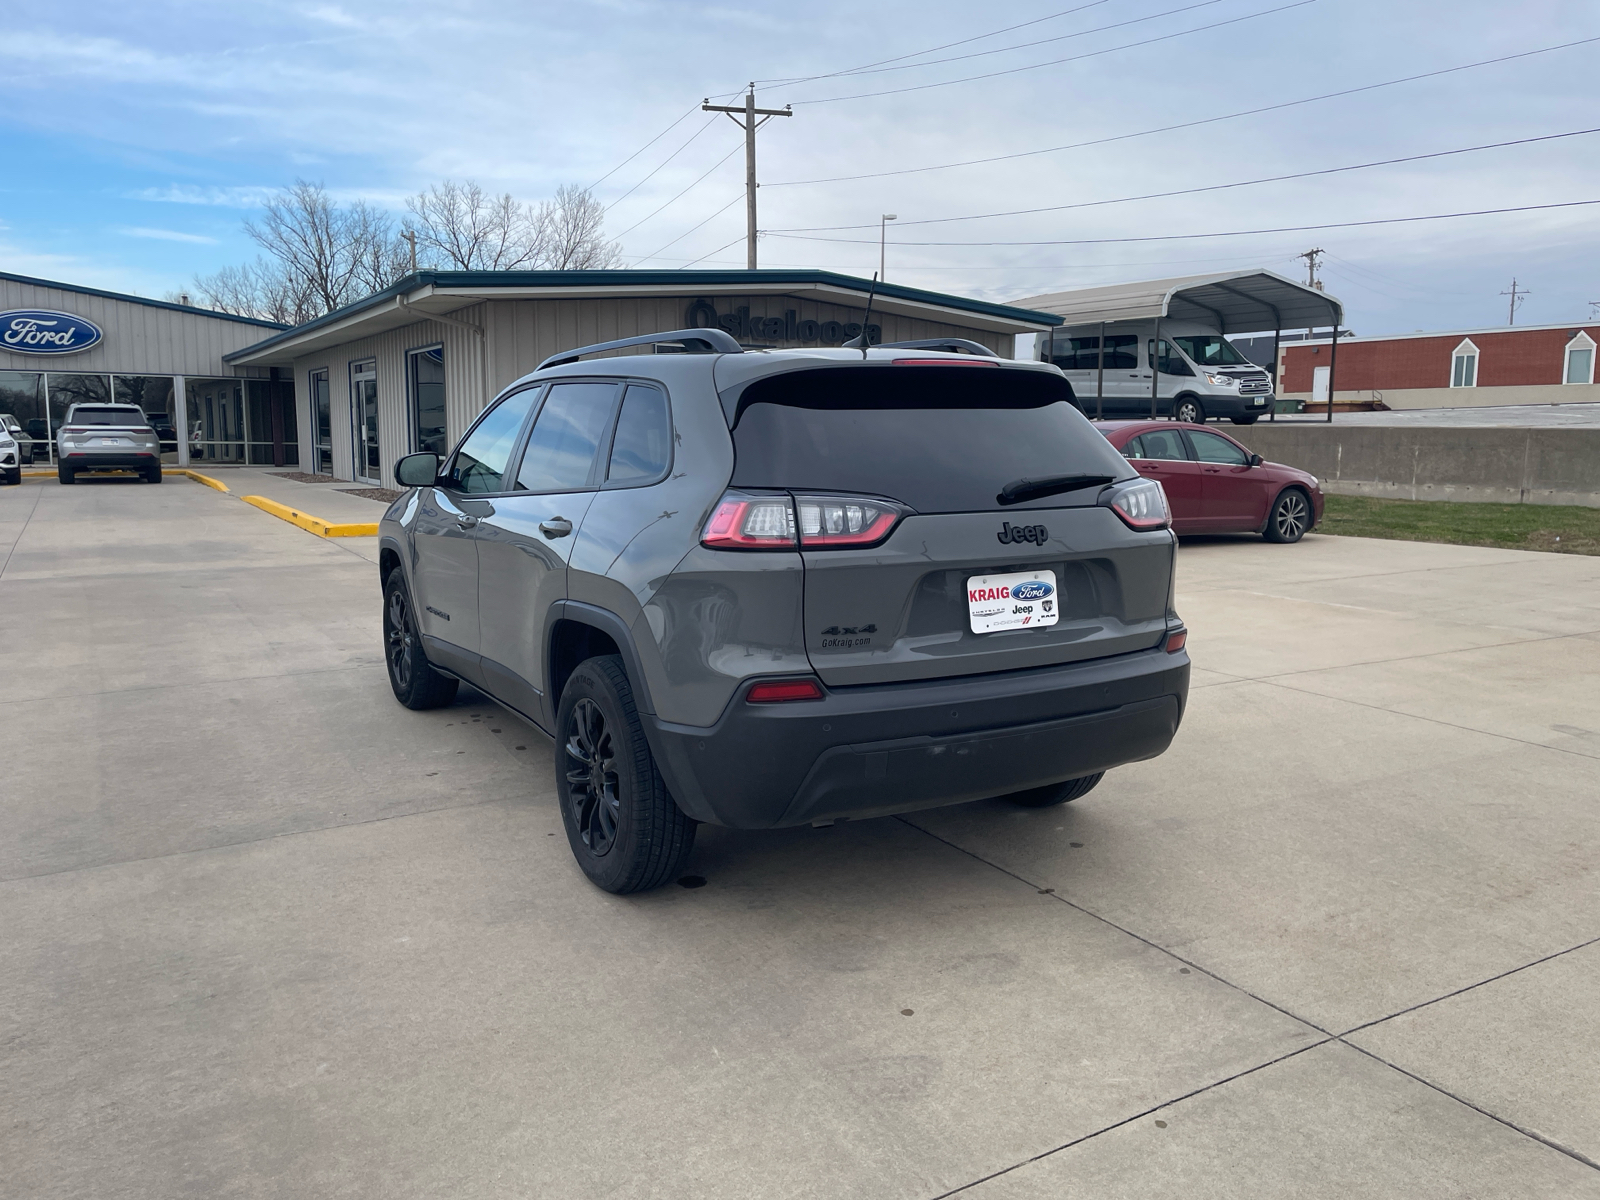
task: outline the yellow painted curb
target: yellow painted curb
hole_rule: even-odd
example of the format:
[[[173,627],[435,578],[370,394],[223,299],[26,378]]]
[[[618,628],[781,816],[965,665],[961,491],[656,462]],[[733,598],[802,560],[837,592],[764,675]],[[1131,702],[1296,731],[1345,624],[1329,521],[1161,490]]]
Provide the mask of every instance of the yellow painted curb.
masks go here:
[[[323,538],[369,536],[376,535],[378,528],[377,522],[334,524],[298,511],[288,506],[262,496],[247,495],[241,497],[242,501]]]
[[[230,490],[226,484],[212,477],[204,475],[191,469],[180,468],[164,469],[164,474],[170,474],[183,476],[225,493],[229,494]]]

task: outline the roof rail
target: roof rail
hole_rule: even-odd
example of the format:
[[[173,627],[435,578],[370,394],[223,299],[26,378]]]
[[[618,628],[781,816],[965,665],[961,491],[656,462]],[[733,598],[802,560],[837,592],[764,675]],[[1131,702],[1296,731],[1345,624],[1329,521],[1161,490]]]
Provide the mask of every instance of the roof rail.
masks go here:
[[[993,358],[1000,357],[995,351],[975,341],[959,338],[941,338],[882,343],[874,347],[878,349],[913,349],[940,350],[956,353],[964,353],[980,355]]]
[[[673,343],[683,343],[685,353],[742,353],[744,348],[728,333],[720,329],[696,328],[633,337],[584,346],[561,352],[544,360],[536,370],[575,362],[585,355],[633,346]],[[689,349],[689,343],[699,343],[695,349]]]

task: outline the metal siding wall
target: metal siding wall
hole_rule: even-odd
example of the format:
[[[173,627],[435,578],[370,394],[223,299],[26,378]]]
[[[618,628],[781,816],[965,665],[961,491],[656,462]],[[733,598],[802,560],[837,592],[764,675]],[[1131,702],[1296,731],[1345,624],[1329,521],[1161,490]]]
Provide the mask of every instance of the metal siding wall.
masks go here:
[[[103,341],[86,352],[63,355],[29,355],[0,351],[0,370],[204,376],[233,376],[236,372],[222,361],[222,355],[266,339],[276,331],[269,327],[46,287],[0,280],[0,310],[39,308],[74,313],[94,322],[104,333]]]

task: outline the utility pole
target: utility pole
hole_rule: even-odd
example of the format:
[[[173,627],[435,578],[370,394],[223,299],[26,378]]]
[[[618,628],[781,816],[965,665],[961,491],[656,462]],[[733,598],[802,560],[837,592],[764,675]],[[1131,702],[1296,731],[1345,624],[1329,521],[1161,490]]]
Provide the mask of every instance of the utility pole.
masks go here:
[[[747,204],[747,267],[751,270],[757,269],[757,225],[756,130],[774,116],[788,117],[793,115],[790,105],[783,110],[764,110],[755,108],[754,85],[752,81],[748,86],[743,105],[736,107],[710,105],[708,98],[701,104],[704,111],[724,113],[742,127],[745,133]]]
[[[1525,289],[1519,290],[1517,281],[1514,276],[1509,290],[1500,292],[1500,296],[1510,296],[1508,307],[1508,325],[1514,325],[1515,312],[1522,300],[1531,293]]]
[[[413,275],[417,272],[417,260],[416,237],[415,230],[407,229],[402,232],[402,237],[409,243],[410,253],[410,270]]]
[[[878,278],[880,282],[886,279],[886,222],[898,219],[896,214],[882,214],[880,222],[880,270]]]
[[[1307,261],[1307,277],[1306,286],[1320,291],[1324,288],[1322,284],[1317,278],[1318,258],[1326,253],[1322,248],[1315,248],[1307,251],[1297,256]]]

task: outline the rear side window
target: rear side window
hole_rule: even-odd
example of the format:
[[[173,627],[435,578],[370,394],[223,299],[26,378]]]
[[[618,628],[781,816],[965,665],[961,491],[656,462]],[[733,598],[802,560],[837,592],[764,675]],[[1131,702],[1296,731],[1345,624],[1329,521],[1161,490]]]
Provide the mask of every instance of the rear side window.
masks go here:
[[[742,395],[733,433],[736,455],[734,486],[864,494],[896,499],[922,513],[998,511],[1000,489],[1018,480],[1081,474],[1128,478],[1132,469],[1071,403],[1071,389],[1060,375],[1049,372],[978,366],[903,367],[884,365],[789,372],[752,383]],[[1063,507],[1094,502],[1096,491],[1091,489],[1013,506]]]
[[[517,477],[516,490],[551,492],[577,490],[588,486],[600,440],[613,412],[617,390],[616,383],[576,382],[553,385],[536,419]]]
[[[537,389],[528,389],[506,397],[477,424],[457,451],[451,473],[455,489],[468,493],[494,493],[502,491],[505,471],[527,413],[538,393]]]
[[[1227,439],[1212,433],[1200,431],[1191,431],[1189,436],[1195,450],[1198,461],[1207,463],[1233,465],[1243,465],[1248,461],[1245,453],[1236,445]]]
[[[1175,430],[1148,431],[1135,440],[1139,445],[1139,453],[1128,457],[1140,457],[1150,459],[1183,461],[1188,460],[1190,456],[1180,433]]]
[[[613,440],[606,479],[608,486],[630,486],[651,482],[663,475],[669,465],[671,429],[665,395],[657,388],[635,384],[627,387]]]

